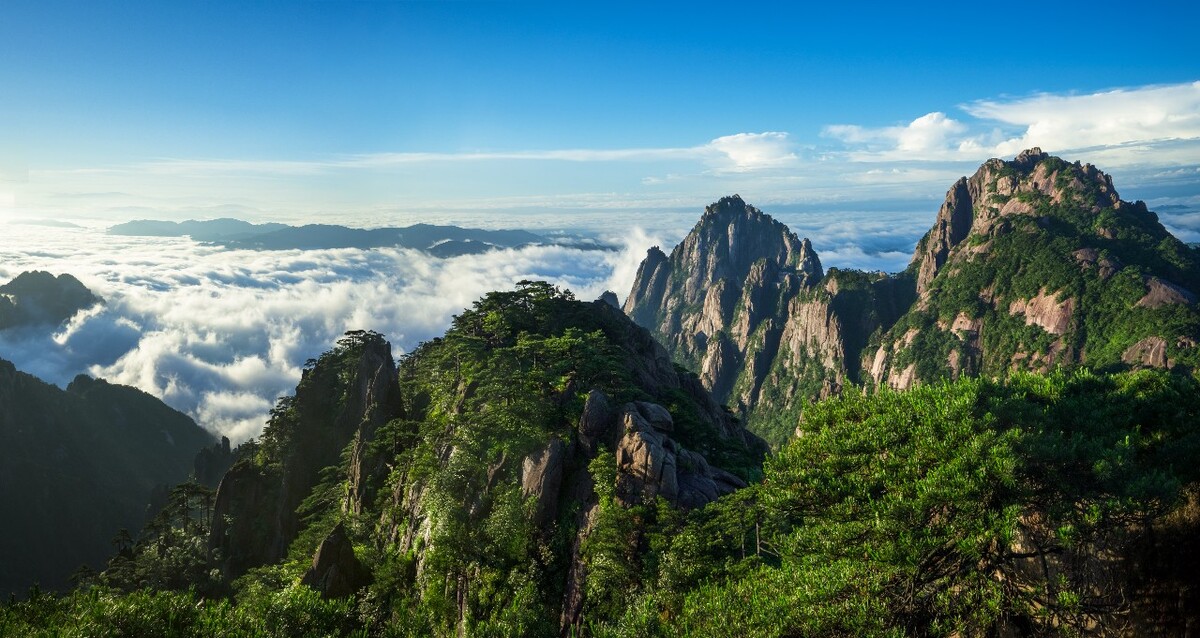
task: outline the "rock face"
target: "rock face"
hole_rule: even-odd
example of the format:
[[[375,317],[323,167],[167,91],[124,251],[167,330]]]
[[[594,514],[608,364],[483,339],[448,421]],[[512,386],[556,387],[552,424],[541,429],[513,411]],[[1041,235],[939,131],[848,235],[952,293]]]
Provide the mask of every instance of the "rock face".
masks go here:
[[[0,286],[0,330],[39,324],[56,325],[65,322],[81,310],[102,302],[100,298],[96,296],[77,279],[69,274],[54,275],[44,271],[31,271],[22,273],[6,284]]]
[[[340,452],[352,443],[345,509],[356,513],[373,497],[385,469],[383,456],[370,454],[368,446],[379,426],[404,415],[390,345],[375,333],[349,333],[345,346],[305,371],[293,400],[282,402],[272,415],[272,426],[288,434],[280,443],[281,467],[263,467],[250,462],[236,463],[222,479],[215,499],[210,548],[220,553],[223,573],[234,577],[253,567],[281,560],[301,527],[296,510],[318,482],[320,470],[336,463]]]
[[[1132,365],[1165,366],[1200,364],[1200,318],[1195,307],[1200,275],[1196,251],[1170,235],[1143,203],[1121,201],[1110,177],[1089,164],[1069,163],[1034,148],[1009,161],[993,159],[951,186],[932,226],[918,244],[908,270],[891,276],[832,269],[824,275],[812,246],[736,196],[712,204],[686,238],[667,255],[655,247],[647,254],[623,309],[664,343],[673,360],[694,371],[718,400],[730,404],[759,434],[773,429],[773,443],[797,419],[802,402],[832,395],[851,385],[901,389],[940,378],[1085,364],[1097,367]]]
[[[821,264],[807,239],[801,240],[782,224],[735,196],[723,198],[707,208],[699,223],[667,258],[658,248],[652,248],[640,267],[634,286],[623,307],[638,324],[651,330],[678,361],[700,373],[703,384],[721,400],[726,400],[747,354],[751,335],[798,291],[812,287],[823,275]],[[783,327],[777,322],[766,331],[777,331]]]
[[[917,301],[910,313],[881,337],[879,348],[869,356],[871,382],[901,389],[938,378],[980,374],[1003,374],[1013,370],[1047,371],[1055,366],[1084,364],[1100,368],[1127,365],[1165,367],[1200,360],[1194,345],[1200,325],[1194,306],[1200,273],[1195,252],[1168,233],[1143,203],[1121,201],[1110,177],[1090,164],[1071,164],[1033,148],[1008,162],[994,158],[950,188],[933,227],[920,241],[909,270],[916,278]]]
[[[346,534],[344,525],[339,522],[320,545],[314,557],[312,565],[302,578],[301,583],[309,586],[328,598],[339,598],[352,595],[361,588],[369,585],[372,579],[369,571],[355,556],[353,545]]]
[[[860,379],[859,360],[868,336],[881,325],[893,320],[908,302],[907,284],[883,276],[834,270],[824,273],[818,256],[807,239],[801,239],[769,216],[732,195],[708,207],[700,221],[669,256],[652,247],[642,264],[624,307],[629,316],[652,332],[667,348],[674,360],[698,373],[701,383],[719,401],[734,405],[743,417],[779,412],[801,400],[827,396]]]

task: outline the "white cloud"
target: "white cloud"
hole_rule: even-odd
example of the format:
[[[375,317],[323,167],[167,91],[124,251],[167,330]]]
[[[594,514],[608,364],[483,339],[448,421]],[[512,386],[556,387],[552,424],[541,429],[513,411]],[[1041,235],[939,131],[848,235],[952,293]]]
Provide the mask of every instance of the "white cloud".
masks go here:
[[[1064,155],[1084,155],[1085,160],[1110,168],[1137,165],[1167,165],[1196,164],[1200,146],[1200,82],[1172,85],[1139,87],[1084,94],[1040,94],[1024,98],[979,100],[961,106],[968,118],[959,121],[941,112],[931,112],[901,126],[876,127],[842,124],[824,127],[822,134],[846,144],[842,157],[859,162],[945,161],[976,162],[992,157],[1011,157],[1033,146]]]
[[[1021,129],[1020,134],[1002,141],[994,146],[995,153],[1006,156],[1031,146],[1060,150],[1081,149],[1100,146],[1118,146],[1132,143],[1200,138],[1200,81],[1190,83],[1122,89],[1082,95],[1063,95],[1043,94],[1016,100],[983,100],[964,105],[964,110],[975,118],[1003,123]]]
[[[833,125],[825,127],[823,134],[850,144],[864,145],[871,150],[918,154],[924,156],[931,154],[942,154],[954,150],[959,144],[958,137],[967,130],[967,125],[946,116],[943,112],[932,112],[915,119],[906,125],[876,128],[869,128],[856,125]]]
[[[511,288],[520,279],[543,279],[573,290],[580,299],[591,300],[608,288],[624,296],[646,247],[656,240],[637,230],[629,234],[627,247],[619,251],[581,250],[555,246],[541,246],[442,260],[408,249],[234,252],[181,239],[108,236],[95,229],[36,228],[9,225],[0,241],[0,282],[25,270],[38,269],[72,273],[107,300],[105,305],[79,314],[54,334],[35,330],[0,333],[0,357],[14,361],[19,368],[61,385],[81,372],[141,388],[189,414],[204,426],[238,441],[257,434],[275,398],[293,391],[305,360],[327,350],[346,329],[379,330],[391,340],[397,355],[443,332],[453,316],[488,291]]]
[[[719,137],[708,143],[707,147],[717,154],[716,165],[718,169],[736,172],[745,172],[766,169],[794,166],[798,159],[786,132],[764,132],[762,133],[744,133]]]

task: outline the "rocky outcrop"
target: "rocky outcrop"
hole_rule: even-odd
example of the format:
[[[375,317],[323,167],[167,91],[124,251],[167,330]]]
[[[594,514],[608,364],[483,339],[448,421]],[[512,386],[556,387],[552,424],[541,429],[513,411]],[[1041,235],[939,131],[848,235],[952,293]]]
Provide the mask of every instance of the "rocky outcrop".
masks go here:
[[[787,301],[786,296],[816,284],[824,274],[820,261],[807,238],[802,240],[777,221],[735,196],[725,197],[707,208],[699,223],[667,257],[657,246],[649,250],[623,308],[635,322],[649,329],[667,347],[674,359],[699,372],[704,385],[722,401],[726,399],[746,358],[750,339],[762,323]]]
[[[1136,306],[1151,309],[1173,304],[1183,304],[1190,305],[1195,304],[1196,300],[1195,294],[1172,282],[1156,277],[1150,277],[1146,283],[1146,294],[1137,302]]]
[[[352,383],[348,401],[339,415],[339,428],[354,427],[354,441],[349,470],[346,509],[357,514],[375,497],[375,490],[386,474],[386,461],[398,451],[381,449],[371,455],[369,448],[378,428],[394,418],[402,418],[404,414],[398,383],[398,375],[389,344],[381,341],[363,349]]]
[[[799,238],[769,216],[732,195],[708,207],[700,221],[668,257],[656,247],[648,253],[624,307],[629,316],[652,332],[666,347],[674,360],[697,372],[700,382],[718,401],[732,404],[743,418],[750,416],[766,400],[765,410],[778,411],[801,399],[817,398],[838,392],[846,382],[858,383],[861,351],[873,331],[900,315],[911,294],[884,275],[831,271],[827,276],[809,240]]]
[[[314,556],[311,566],[301,579],[301,583],[313,588],[326,598],[340,598],[352,595],[362,588],[370,584],[372,579],[370,571],[356,557],[353,545],[346,533],[344,523],[338,523],[332,531],[324,538]]]
[[[56,325],[65,322],[78,312],[103,301],[100,297],[96,296],[77,279],[69,274],[54,275],[44,271],[30,271],[22,273],[11,281],[0,286],[0,330],[40,324]]]
[[[920,240],[908,272],[916,277],[917,301],[901,326],[884,333],[877,348],[863,358],[874,384],[902,388],[941,377],[981,374],[1005,374],[1014,370],[1047,370],[1057,365],[1090,365],[1101,367],[1128,365],[1171,367],[1178,361],[1200,358],[1193,347],[1200,318],[1180,319],[1165,335],[1151,312],[1168,307],[1195,305],[1194,288],[1200,273],[1195,254],[1165,230],[1143,203],[1121,201],[1110,177],[1089,164],[1069,163],[1033,148],[1009,162],[993,158],[949,190],[932,229]],[[958,325],[950,326],[947,317],[969,317],[971,328]],[[1143,292],[1135,292],[1138,280],[1144,283]]]
[[[1035,296],[1027,300],[1023,299],[1016,299],[1011,302],[1008,309],[1009,315],[1023,315],[1026,325],[1036,325],[1052,335],[1064,335],[1070,327],[1076,304],[1074,298],[1068,297],[1060,302],[1053,293],[1049,293],[1043,289]]]
[[[534,521],[540,528],[556,518],[559,492],[562,483],[568,447],[560,438],[553,438],[542,448],[526,457],[522,463],[521,476],[521,487],[523,495],[533,500],[534,506]]]
[[[653,502],[655,498],[661,497],[672,503],[689,509],[701,506],[746,485],[744,481],[726,471],[711,467],[703,455],[684,449],[667,435],[674,428],[671,417],[664,407],[655,404],[639,402],[626,405],[618,419],[624,433],[616,447],[616,460],[618,471],[617,494],[620,501],[627,506]]]
[[[370,501],[384,478],[386,452],[368,453],[378,427],[403,415],[395,366],[388,343],[377,333],[351,332],[339,343],[339,347],[305,370],[294,398],[284,399],[274,412],[269,427],[287,433],[273,444],[279,446],[279,464],[265,467],[248,458],[234,465],[222,480],[215,499],[213,524],[208,545],[221,559],[221,568],[228,577],[236,577],[249,568],[281,560],[302,526],[296,510],[319,481],[321,470],[338,462],[341,451],[353,442],[347,479],[348,487],[344,509],[358,513]]]

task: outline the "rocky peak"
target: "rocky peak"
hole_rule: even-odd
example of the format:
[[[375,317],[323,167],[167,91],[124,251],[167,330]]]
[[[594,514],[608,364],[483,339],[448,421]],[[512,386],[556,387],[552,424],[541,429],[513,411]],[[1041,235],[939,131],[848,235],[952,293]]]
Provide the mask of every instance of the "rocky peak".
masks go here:
[[[623,309],[635,322],[651,330],[678,361],[700,372],[705,386],[716,392],[720,401],[736,373],[750,332],[756,329],[767,307],[774,307],[782,290],[789,294],[816,284],[824,274],[819,258],[807,239],[801,240],[784,225],[735,195],[722,198],[706,208],[700,220],[668,257],[656,247],[649,250]],[[752,315],[739,323],[733,315],[738,307]],[[730,333],[738,323],[741,337]]]
[[[0,286],[0,330],[34,324],[57,324],[67,321],[79,311],[102,302],[101,298],[95,295],[76,278],[68,274],[55,275],[42,271],[29,271],[22,273],[6,284]]]
[[[901,389],[942,376],[1002,375],[1014,370],[1044,371],[1060,365],[1120,366],[1124,364],[1166,367],[1197,360],[1195,316],[1168,328],[1144,314],[1169,305],[1182,317],[1190,315],[1200,286],[1200,262],[1192,250],[1170,234],[1143,203],[1122,201],[1110,176],[1088,163],[1071,163],[1032,147],[1011,160],[989,159],[970,177],[958,180],[949,190],[932,227],[919,243],[908,273],[915,276],[917,301],[903,322],[884,336],[868,365],[874,382]]]
[[[1050,156],[1039,147],[1033,147],[1023,151],[1016,156],[1013,163],[1018,169],[1022,169],[1026,172],[1030,171],[1038,164]]]
[[[919,293],[925,293],[933,279],[945,264],[952,251],[972,235],[980,236],[981,243],[989,233],[1008,230],[1005,220],[1017,216],[1040,216],[1039,204],[1082,206],[1096,213],[1105,208],[1118,208],[1123,205],[1109,176],[1090,164],[1069,163],[1036,147],[1021,152],[1013,161],[989,159],[970,177],[961,178],[949,190],[931,229],[919,243],[912,259]]]
[[[266,453],[275,457],[263,466],[249,459],[235,464],[222,479],[215,500],[210,547],[221,551],[224,573],[235,576],[252,567],[280,559],[303,526],[296,509],[319,481],[321,469],[336,464],[342,451],[352,444],[344,508],[358,513],[373,497],[385,472],[383,451],[369,452],[378,427],[405,414],[401,403],[397,371],[388,342],[376,332],[352,331],[304,371],[294,397],[282,400],[267,428],[287,433]]]

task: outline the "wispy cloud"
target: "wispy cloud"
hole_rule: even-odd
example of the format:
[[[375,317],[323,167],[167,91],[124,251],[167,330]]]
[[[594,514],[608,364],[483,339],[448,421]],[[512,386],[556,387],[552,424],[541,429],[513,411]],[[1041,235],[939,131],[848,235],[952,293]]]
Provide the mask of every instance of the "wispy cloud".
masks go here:
[[[717,159],[717,169],[735,172],[748,172],[767,169],[794,167],[798,160],[787,132],[765,132],[763,133],[747,133],[718,137],[702,148]]]
[[[243,159],[185,159],[167,158],[125,166],[82,170],[89,172],[120,172],[134,170],[163,175],[230,174],[263,174],[289,176],[299,176],[343,170],[385,170],[391,168],[439,163],[530,162],[560,162],[583,163],[690,161],[710,164],[716,169],[743,172],[786,166],[797,159],[786,132],[763,132],[759,133],[741,133],[718,137],[704,144],[686,147],[595,149],[584,148],[566,149],[444,152],[390,152],[346,155],[310,160]]]
[[[935,157],[943,159],[957,151],[968,128],[966,124],[948,117],[943,112],[931,112],[904,125],[872,128],[855,125],[829,125],[823,131],[823,135],[834,138],[852,146],[859,146],[877,158],[926,158]]]
[[[1161,148],[1157,164],[1196,163],[1197,144],[1187,144],[1181,152],[1179,141],[1200,141],[1200,81],[1171,85],[1136,87],[1085,94],[1041,94],[1020,98],[979,100],[961,105],[965,117],[956,119],[942,112],[931,112],[902,125],[875,127],[846,124],[825,126],[823,135],[841,142],[846,159],[869,162],[926,161],[977,161],[991,157],[1010,157],[1033,145],[1057,153],[1088,151],[1091,157],[1103,157],[1110,167],[1146,162],[1148,149]]]

